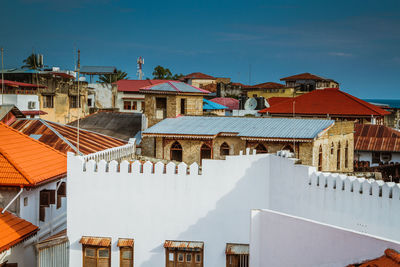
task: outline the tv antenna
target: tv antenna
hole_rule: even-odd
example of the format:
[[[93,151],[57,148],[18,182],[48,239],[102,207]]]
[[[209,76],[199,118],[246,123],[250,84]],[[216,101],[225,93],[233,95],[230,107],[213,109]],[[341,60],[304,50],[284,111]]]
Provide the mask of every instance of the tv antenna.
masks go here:
[[[140,56],[137,60],[137,75],[140,81],[141,80],[143,79],[143,73],[142,68],[144,64],[144,59]]]

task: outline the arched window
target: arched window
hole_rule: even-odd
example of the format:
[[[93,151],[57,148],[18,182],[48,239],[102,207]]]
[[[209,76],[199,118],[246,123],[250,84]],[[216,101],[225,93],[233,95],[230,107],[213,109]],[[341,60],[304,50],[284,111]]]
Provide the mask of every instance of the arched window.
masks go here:
[[[332,141],[330,151],[331,155],[335,154],[334,153],[334,144]]]
[[[204,144],[201,146],[200,153],[200,157],[201,161],[203,159],[211,159],[212,157],[212,152],[211,147],[206,144]]]
[[[262,144],[258,144],[255,148],[257,154],[266,153],[268,153],[268,151],[266,147]]]
[[[341,151],[341,145],[339,141],[337,149],[337,170],[340,170],[341,162],[341,153],[340,149]]]
[[[220,149],[220,155],[223,156],[229,155],[230,150],[229,145],[225,142],[221,144]]]
[[[176,161],[182,162],[182,147],[179,142],[175,141],[171,146],[170,153],[170,159]]]
[[[288,150],[293,153],[294,151],[293,146],[289,144],[287,144],[280,150]]]
[[[346,141],[345,152],[345,168],[348,168],[348,141]]]
[[[322,151],[322,147],[321,144],[319,148],[318,159],[318,171],[322,171],[322,162],[323,158]]]

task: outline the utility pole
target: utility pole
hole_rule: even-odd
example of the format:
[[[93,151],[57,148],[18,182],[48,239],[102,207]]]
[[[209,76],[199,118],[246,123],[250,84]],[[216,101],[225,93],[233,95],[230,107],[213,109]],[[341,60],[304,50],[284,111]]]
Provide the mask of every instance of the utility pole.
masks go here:
[[[3,60],[4,50],[5,49],[1,48],[1,57],[2,73],[2,93],[1,91],[2,95],[2,106],[4,103],[4,71]]]
[[[78,48],[78,54],[77,71],[77,80],[78,78],[77,87],[78,95],[77,99],[78,103],[78,112],[77,129],[77,151],[78,155],[80,155],[79,140],[80,135],[79,137],[80,132],[79,132],[80,114],[81,110],[80,103],[80,83],[79,79],[80,71],[80,51]]]

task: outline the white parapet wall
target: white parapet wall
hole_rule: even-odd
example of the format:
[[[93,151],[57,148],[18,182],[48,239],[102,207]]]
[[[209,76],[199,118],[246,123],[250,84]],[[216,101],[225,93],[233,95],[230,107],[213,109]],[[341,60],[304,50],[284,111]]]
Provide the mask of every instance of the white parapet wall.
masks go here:
[[[227,156],[226,160],[203,160],[201,176],[195,163],[189,167],[182,163],[177,166],[172,162],[166,165],[159,163],[155,164],[136,161],[131,164],[126,161],[122,163],[90,160],[87,162],[81,157],[68,154],[68,235],[70,243],[70,266],[82,266],[82,248],[79,241],[82,236],[112,237],[112,266],[119,266],[119,251],[116,245],[118,238],[135,238],[134,260],[136,266],[165,266],[165,252],[163,246],[165,240],[204,241],[204,266],[225,266],[225,243],[249,243],[251,209],[269,209],[329,224],[400,241],[400,231],[396,228],[400,223],[399,205],[400,201],[399,186],[339,175],[315,172],[315,168],[295,164],[295,160],[268,154],[251,156],[247,150],[245,155]]]
[[[349,230],[342,228],[320,223],[314,221],[285,214],[269,210],[252,210],[250,253],[250,266],[255,267],[271,266],[290,267],[294,266],[299,267],[325,266],[334,267],[341,267],[359,263],[380,257],[384,255],[384,251],[389,248],[396,250],[400,250],[400,243]]]

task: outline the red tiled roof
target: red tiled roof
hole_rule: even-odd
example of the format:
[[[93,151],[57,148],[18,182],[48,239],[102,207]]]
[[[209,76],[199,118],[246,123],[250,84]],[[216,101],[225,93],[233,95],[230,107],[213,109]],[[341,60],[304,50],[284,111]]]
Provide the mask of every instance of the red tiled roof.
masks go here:
[[[16,82],[17,81],[4,80],[4,84],[5,86],[16,87],[16,88],[21,87],[38,88],[46,88],[46,86],[33,84],[28,83]],[[0,78],[0,86],[2,82],[2,81]]]
[[[280,89],[285,87],[285,85],[279,83],[271,82],[268,82],[264,83],[254,85],[248,86],[247,85],[244,89],[246,90],[251,89]]]
[[[216,78],[212,76],[199,72],[194,72],[196,73],[193,73],[186,75],[185,76],[181,78],[181,80],[190,79],[210,79],[215,80]]]
[[[139,92],[140,88],[161,83],[167,82],[170,80],[120,80],[115,83],[118,87],[118,91],[125,92]]]
[[[295,114],[312,115],[328,115],[333,116],[337,115],[354,116],[383,116],[391,113],[376,106],[366,102],[351,95],[339,90],[338,88],[326,88],[328,89],[315,90],[305,94],[277,104],[262,110],[258,113],[281,114],[293,114],[293,105],[295,108]]]
[[[291,97],[271,97],[267,99],[269,105],[272,106],[273,106],[284,101],[290,100],[293,98]]]
[[[400,266],[400,254],[394,250],[392,249],[386,249],[383,256],[380,257],[376,259],[366,261],[360,264],[357,264],[346,266],[349,267],[396,267]]]
[[[0,123],[0,186],[35,186],[46,181],[62,177],[66,175],[67,167],[66,155],[65,155],[50,147],[34,139],[29,137],[2,123]]]
[[[72,126],[65,125],[39,119],[20,119],[9,125],[19,131],[29,136],[30,134],[40,135],[37,140],[63,153],[72,152],[76,152],[75,148],[77,147],[77,128]],[[98,133],[93,132],[82,129],[80,129],[80,142],[79,151],[84,154],[88,154],[104,150],[109,148],[121,146],[127,144],[127,141],[122,140]]]
[[[279,79],[282,81],[299,80],[332,80],[320,76],[309,73],[303,73],[301,74],[294,75],[292,76],[286,77]]]
[[[360,151],[381,151],[400,152],[400,132],[397,131],[389,127],[383,125],[361,124],[355,124],[354,143],[354,149]]]
[[[239,100],[233,98],[223,97],[218,97],[220,98],[214,98],[209,100],[216,103],[217,103],[224,106],[228,107],[229,110],[238,110],[239,108]]]
[[[0,209],[0,253],[6,250],[32,236],[38,232],[39,228],[31,223],[20,218],[7,211],[1,213],[3,209]]]

